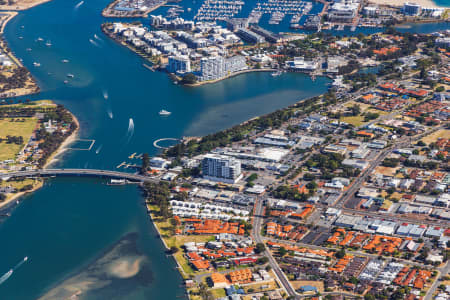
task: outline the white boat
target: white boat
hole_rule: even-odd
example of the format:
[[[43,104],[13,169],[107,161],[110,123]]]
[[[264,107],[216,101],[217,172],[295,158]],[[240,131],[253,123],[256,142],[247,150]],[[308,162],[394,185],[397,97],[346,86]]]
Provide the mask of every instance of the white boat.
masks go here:
[[[43,38],[39,37],[38,36],[37,41],[43,41]]]
[[[168,111],[163,109],[164,110],[159,111],[159,115],[163,116],[167,116],[171,114],[172,113]]]
[[[51,41],[47,41],[45,45],[49,47],[52,45]]]
[[[21,36],[17,37],[20,39],[23,39],[23,37]]]
[[[66,76],[70,78],[74,78],[74,75],[70,73],[69,72]]]
[[[60,62],[67,63],[70,61],[66,59],[64,59]]]
[[[273,77],[276,77],[281,75],[283,73],[280,71],[276,71],[278,72],[274,72],[270,75]]]
[[[40,67],[41,65],[41,64],[37,62],[33,62],[33,65],[36,67]]]
[[[122,185],[126,184],[126,180],[124,179],[111,179],[109,184],[107,185]]]
[[[68,82],[68,80],[64,80],[64,84],[67,84]]]
[[[27,48],[26,51],[31,51],[32,49],[31,48]]]

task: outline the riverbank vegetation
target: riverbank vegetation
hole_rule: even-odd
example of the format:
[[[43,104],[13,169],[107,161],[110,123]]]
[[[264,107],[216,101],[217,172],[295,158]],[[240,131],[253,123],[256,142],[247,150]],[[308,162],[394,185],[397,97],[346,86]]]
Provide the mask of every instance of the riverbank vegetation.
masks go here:
[[[168,149],[165,153],[166,156],[177,158],[184,156],[182,155],[193,156],[208,152],[217,147],[224,147],[234,142],[238,142],[265,130],[269,128],[277,129],[286,121],[295,116],[300,116],[309,114],[312,112],[317,111],[337,102],[336,98],[333,92],[329,92],[324,95],[307,99],[290,106],[251,120],[222,131],[208,135],[198,140],[193,139],[186,143],[180,143]]]

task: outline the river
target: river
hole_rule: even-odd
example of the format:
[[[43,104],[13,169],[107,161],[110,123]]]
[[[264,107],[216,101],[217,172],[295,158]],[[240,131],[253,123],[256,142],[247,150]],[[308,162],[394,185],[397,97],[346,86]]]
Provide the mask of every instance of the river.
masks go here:
[[[133,152],[156,154],[157,150],[152,145],[154,140],[166,137],[177,137],[207,134],[239,123],[252,117],[273,111],[302,99],[323,93],[330,80],[320,77],[314,81],[302,74],[285,74],[274,79],[267,73],[244,74],[215,84],[192,88],[173,85],[164,73],[150,71],[142,67],[143,60],[127,49],[106,38],[100,31],[100,24],[106,20],[99,15],[108,0],[87,0],[76,9],[77,1],[55,0],[20,13],[6,26],[5,36],[11,48],[37,80],[42,90],[39,94],[22,98],[39,99],[51,99],[64,105],[76,115],[81,125],[80,138],[96,140],[91,151],[68,151],[55,162],[54,167],[100,168],[113,169]],[[11,211],[12,215],[0,224],[2,247],[0,263],[0,275],[4,274],[26,256],[30,259],[14,271],[10,278],[0,285],[0,299],[55,299],[81,292],[80,299],[174,299],[184,294],[181,277],[174,268],[174,262],[164,255],[162,246],[142,205],[143,199],[135,186],[110,187],[105,181],[91,178],[55,178],[47,181],[42,189],[22,199],[20,204]],[[172,115],[163,118],[158,115],[160,109],[170,110]],[[63,83],[68,73],[75,75],[67,85]],[[39,62],[42,67],[34,67],[32,62]],[[38,37],[44,38],[44,42],[36,42]],[[50,47],[45,45],[46,40],[52,42]]]

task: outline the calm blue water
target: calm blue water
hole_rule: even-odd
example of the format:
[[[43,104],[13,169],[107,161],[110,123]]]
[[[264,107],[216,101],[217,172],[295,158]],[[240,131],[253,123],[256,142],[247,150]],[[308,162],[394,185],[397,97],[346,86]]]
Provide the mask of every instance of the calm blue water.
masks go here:
[[[5,36],[11,48],[24,62],[38,81],[43,92],[26,98],[37,99],[51,99],[63,104],[77,116],[81,124],[80,138],[96,140],[91,151],[71,151],[62,156],[55,167],[72,167],[113,169],[133,152],[157,154],[152,142],[158,138],[191,135],[201,135],[219,130],[326,91],[327,78],[319,78],[313,82],[307,77],[299,74],[287,74],[273,79],[268,73],[258,73],[239,76],[216,84],[193,88],[173,85],[164,73],[152,72],[142,67],[143,61],[127,49],[116,44],[102,35],[100,25],[104,20],[99,13],[109,0],[88,0],[76,10],[77,0],[55,0],[21,13],[6,26]],[[29,261],[19,267],[7,281],[0,285],[0,299],[33,299],[68,287],[72,292],[85,291],[83,299],[174,299],[184,293],[180,287],[181,279],[171,260],[165,257],[162,247],[142,206],[142,198],[135,186],[119,187],[106,186],[104,181],[88,178],[59,178],[49,180],[41,190],[26,197],[7,220],[0,224],[0,235],[3,244],[0,262],[0,277],[26,256],[30,257]],[[88,271],[111,257],[111,249],[129,233],[137,233],[137,240],[127,240],[132,246],[123,253],[124,257],[145,257],[138,275],[125,279],[116,279],[106,284]],[[80,284],[85,275],[92,276],[93,285],[87,288]],[[162,119],[157,113],[163,108],[172,112],[171,116]],[[39,37],[52,42],[51,48],[35,41]],[[69,72],[76,77],[67,85],[63,83]],[[42,63],[40,68],[33,67],[33,62]],[[63,58],[71,61],[66,64],[60,63]]]
[[[450,7],[450,0],[436,0],[432,1],[437,4],[436,5],[444,7]]]

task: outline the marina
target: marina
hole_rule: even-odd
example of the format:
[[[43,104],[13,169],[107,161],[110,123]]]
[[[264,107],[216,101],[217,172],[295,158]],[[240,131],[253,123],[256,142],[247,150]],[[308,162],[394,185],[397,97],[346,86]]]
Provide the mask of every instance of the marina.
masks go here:
[[[209,21],[224,20],[232,18],[236,15],[240,13],[244,4],[244,1],[238,0],[205,0],[193,20],[200,21]]]

